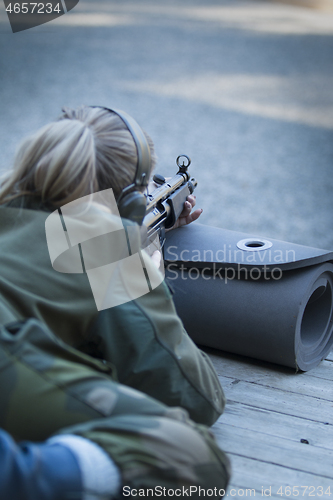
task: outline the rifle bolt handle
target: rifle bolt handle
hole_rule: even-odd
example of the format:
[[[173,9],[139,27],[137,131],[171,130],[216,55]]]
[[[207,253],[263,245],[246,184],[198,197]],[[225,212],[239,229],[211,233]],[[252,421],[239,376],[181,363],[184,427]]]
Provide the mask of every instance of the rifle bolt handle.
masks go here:
[[[156,184],[161,185],[165,183],[166,182],[165,177],[159,174],[156,174],[153,176],[153,180]]]

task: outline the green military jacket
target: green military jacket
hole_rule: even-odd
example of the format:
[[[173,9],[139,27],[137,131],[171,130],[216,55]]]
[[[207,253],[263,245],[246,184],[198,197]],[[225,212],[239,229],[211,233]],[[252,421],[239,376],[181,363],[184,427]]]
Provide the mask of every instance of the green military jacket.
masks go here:
[[[165,282],[138,298],[114,307],[98,310],[92,292],[87,273],[66,273],[56,271],[52,266],[46,238],[45,222],[52,211],[40,206],[37,200],[20,198],[5,206],[0,206],[0,318],[1,324],[33,317],[45,323],[54,334],[71,346],[89,355],[103,359],[112,364],[114,380],[144,392],[169,406],[180,406],[186,409],[193,420],[208,425],[213,424],[222,412],[225,402],[223,391],[213,367],[207,355],[198,349],[184,330],[182,323],[175,310],[171,294]]]

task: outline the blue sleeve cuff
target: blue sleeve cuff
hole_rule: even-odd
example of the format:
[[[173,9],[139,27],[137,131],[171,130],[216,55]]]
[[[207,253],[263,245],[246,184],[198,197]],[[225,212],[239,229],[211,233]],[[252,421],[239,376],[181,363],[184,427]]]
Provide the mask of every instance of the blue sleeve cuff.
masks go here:
[[[35,444],[28,442],[24,442],[17,445],[11,437],[5,432],[0,429],[0,498],[25,498],[25,500],[66,500],[70,499],[82,500],[82,480],[78,463],[69,449],[59,444]]]

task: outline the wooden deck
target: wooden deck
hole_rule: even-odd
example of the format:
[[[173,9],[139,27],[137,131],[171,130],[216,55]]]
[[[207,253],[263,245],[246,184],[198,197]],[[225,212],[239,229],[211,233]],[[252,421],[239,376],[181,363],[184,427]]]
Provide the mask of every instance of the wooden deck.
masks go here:
[[[227,398],[226,410],[213,428],[215,434],[222,449],[227,452],[232,464],[233,473],[227,495],[236,499],[252,497],[269,497],[274,499],[295,498],[321,498],[327,500],[333,497],[333,352],[315,369],[305,373],[296,373],[290,369],[210,349],[204,349],[209,355],[217,371]]]

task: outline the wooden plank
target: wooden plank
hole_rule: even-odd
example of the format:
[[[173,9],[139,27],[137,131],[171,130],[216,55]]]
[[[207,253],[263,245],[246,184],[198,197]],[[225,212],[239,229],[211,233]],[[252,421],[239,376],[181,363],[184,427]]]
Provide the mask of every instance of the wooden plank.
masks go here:
[[[250,370],[259,371],[262,373],[272,373],[293,377],[315,377],[333,381],[333,362],[329,360],[324,360],[315,368],[307,372],[300,372],[296,373],[294,369],[254,359],[220,351],[214,349],[204,348],[207,353],[216,367],[216,369],[223,369],[223,365],[229,366],[231,364],[237,364],[239,363]]]
[[[215,363],[215,358],[222,360],[230,360],[251,366],[255,369],[261,367],[268,372],[270,371],[280,373],[278,372],[284,373],[287,375],[293,375],[297,373],[294,369],[256,359],[238,355],[237,354],[229,353],[215,349],[201,346],[201,349],[205,351],[211,358],[213,363]],[[329,380],[333,380],[333,351],[327,356],[326,360],[321,361],[317,367],[307,372],[298,372],[299,375],[306,376],[312,376]]]
[[[289,469],[286,467],[251,459],[236,455],[229,454],[233,471],[231,481],[227,492],[229,497],[231,496],[236,499],[255,496],[249,492],[245,493],[247,489],[256,489],[256,497],[265,498],[266,495],[272,498],[286,499],[287,495],[276,495],[282,485],[282,491],[286,493],[286,487],[290,487],[303,486],[303,489],[299,488],[299,495],[296,494],[297,489],[289,498],[306,498],[321,497],[321,499],[330,500],[333,495],[333,487],[332,480],[327,478]],[[237,489],[241,489],[240,495],[237,495]],[[311,490],[309,491],[309,487],[315,488],[315,491]],[[323,494],[321,495],[321,488],[323,488]],[[230,491],[236,488],[236,492]],[[315,494],[309,496],[310,492]],[[329,493],[328,488],[330,488],[330,496]],[[308,487],[307,491],[304,487]]]
[[[264,409],[269,410],[288,415],[297,416],[311,420],[333,425],[333,403],[320,399],[309,396],[286,392],[281,390],[257,385],[258,384],[234,380],[224,377],[219,377],[226,396],[229,401],[233,401]]]
[[[306,472],[333,480],[333,450],[321,448],[269,435],[256,431],[252,431],[225,424],[214,427],[214,433],[221,448],[226,452],[249,458],[282,466],[298,471]]]
[[[329,371],[332,377],[332,379],[324,379],[311,376],[301,373],[294,373],[284,367],[272,369],[267,369],[266,365],[250,363],[246,361],[242,362],[238,360],[228,358],[215,355],[209,355],[218,374],[224,377],[231,377],[235,380],[239,380],[256,383],[256,384],[305,395],[312,396],[330,401],[333,400],[333,363],[327,362],[330,366]]]
[[[311,446],[322,447],[333,451],[333,426],[311,421],[303,418],[287,415],[250,406],[235,402],[228,402],[224,413],[213,427],[213,429],[220,425],[228,425],[253,431],[260,429],[261,433],[277,437],[278,438],[288,439],[299,443],[302,439],[308,441]]]
[[[231,483],[227,495],[239,500],[245,496],[268,496],[274,500],[297,496],[305,498],[321,497],[327,500],[333,495],[333,413],[332,395],[333,365],[331,360],[324,361],[315,369],[309,372],[296,374],[287,368],[230,354],[222,355],[213,350],[209,355],[217,371],[228,400],[225,413],[212,428],[220,445],[227,453],[232,462],[233,472]],[[286,488],[299,485],[305,488],[296,488],[293,495],[292,489]],[[301,438],[307,440],[309,444],[300,443]]]
[[[306,376],[312,376],[317,378],[329,380],[333,381],[333,365],[332,361],[328,360],[323,360],[315,369],[308,372],[306,372],[302,375]]]

